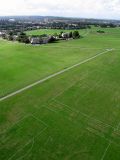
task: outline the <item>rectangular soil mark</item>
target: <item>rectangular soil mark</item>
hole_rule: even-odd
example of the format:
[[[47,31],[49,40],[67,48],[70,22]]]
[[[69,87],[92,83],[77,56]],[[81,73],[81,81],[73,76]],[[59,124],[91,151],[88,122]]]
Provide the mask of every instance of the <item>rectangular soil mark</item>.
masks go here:
[[[17,153],[21,150],[27,145],[33,142],[33,141],[36,137],[40,135],[40,133],[46,129],[48,127],[42,121],[31,115],[25,118],[5,132],[1,134],[0,135],[0,160],[8,160],[6,159],[12,160]]]

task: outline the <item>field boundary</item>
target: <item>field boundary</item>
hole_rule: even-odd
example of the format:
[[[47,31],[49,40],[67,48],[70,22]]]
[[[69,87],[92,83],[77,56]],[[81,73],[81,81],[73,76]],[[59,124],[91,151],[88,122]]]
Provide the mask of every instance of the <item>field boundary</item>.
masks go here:
[[[75,109],[72,109],[72,107],[67,105],[68,104],[63,103],[58,100],[54,99],[53,101],[68,108],[69,110],[77,113],[82,115],[88,119],[95,121],[93,122],[98,122],[102,124],[106,127],[111,127],[109,128],[116,129],[114,127],[109,124],[105,123],[104,122],[100,120],[90,116],[83,112],[79,111]]]
[[[101,160],[105,160],[104,159],[109,148],[111,144],[111,142],[109,142],[102,156]]]
[[[40,119],[36,117],[32,114],[30,114],[26,116],[26,118],[30,117],[34,118],[32,119],[39,121],[37,122],[44,125],[44,127],[39,133],[35,133],[37,134],[29,140],[27,141],[29,142],[27,142],[20,148],[11,156],[10,156],[8,160],[12,160],[16,155],[18,153],[24,149],[25,147],[31,143],[33,144],[31,146],[27,153],[24,153],[26,154],[21,157],[17,158],[17,160],[19,160],[27,156],[32,149],[35,142],[35,138],[39,137],[44,131],[48,129],[49,126],[43,121]],[[13,126],[12,124],[12,127],[11,126],[8,130],[12,128],[14,126],[18,124],[18,123],[23,121],[25,118],[24,118],[21,120],[16,124],[16,122]]]
[[[63,74],[63,73],[68,71],[79,66],[92,60],[106,53],[113,51],[113,49],[106,49],[105,51],[95,55],[91,57],[86,59],[87,60],[83,60],[83,61],[73,65],[67,68],[57,72],[46,77],[42,79],[27,86],[14,92],[7,95],[1,98],[0,97],[0,102],[5,101],[3,100],[9,99],[9,98],[14,96],[20,93],[33,87],[46,81],[59,75]]]

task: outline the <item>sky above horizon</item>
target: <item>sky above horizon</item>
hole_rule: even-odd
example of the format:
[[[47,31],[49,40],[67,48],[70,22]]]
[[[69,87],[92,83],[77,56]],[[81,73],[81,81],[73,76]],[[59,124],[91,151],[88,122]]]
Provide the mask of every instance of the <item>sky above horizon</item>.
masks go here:
[[[67,17],[94,18],[114,19],[119,19],[120,21],[120,0],[76,0],[0,0],[0,16],[19,15],[31,15],[50,16],[60,16]]]

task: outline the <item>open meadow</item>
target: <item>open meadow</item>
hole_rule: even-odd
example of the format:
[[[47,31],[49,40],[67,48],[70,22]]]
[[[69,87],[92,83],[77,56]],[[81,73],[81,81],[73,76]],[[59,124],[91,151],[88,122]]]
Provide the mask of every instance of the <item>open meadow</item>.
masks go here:
[[[38,29],[36,30],[27,31],[25,32],[29,35],[38,35],[47,34],[48,35],[57,34],[55,33],[60,34],[60,32],[65,32],[69,31],[69,32],[74,30],[69,30],[55,29]],[[86,29],[82,29],[78,31],[82,34],[85,34],[86,33]]]
[[[0,160],[120,160],[120,28],[109,29],[111,28],[103,29],[106,33],[100,34],[96,32],[99,28],[92,27],[92,29],[86,30],[80,30],[81,35],[83,35],[83,38],[77,40],[61,41],[51,44],[36,46],[21,44],[16,42],[12,42],[0,40]],[[45,31],[41,30],[37,31],[32,31],[28,33],[32,35],[39,34],[44,34]],[[35,82],[39,82],[38,84],[33,86],[18,93],[14,94],[15,92],[20,90],[35,83]],[[46,32],[50,34],[52,33],[61,32],[54,30]]]

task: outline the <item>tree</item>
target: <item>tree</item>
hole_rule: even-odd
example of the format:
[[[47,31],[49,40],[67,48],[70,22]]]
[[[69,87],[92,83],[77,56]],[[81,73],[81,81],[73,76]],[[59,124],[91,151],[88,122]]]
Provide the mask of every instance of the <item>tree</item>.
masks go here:
[[[8,34],[11,36],[15,35],[14,34],[11,30]]]
[[[73,38],[75,39],[80,38],[80,35],[78,31],[74,31],[73,34]]]
[[[56,33],[55,32],[53,36],[57,37],[59,35]]]
[[[59,38],[62,38],[63,31],[61,31],[59,35]]]
[[[29,39],[27,35],[25,33],[21,32],[18,37],[18,41],[22,43],[30,43]]]
[[[73,37],[73,33],[71,31],[69,34],[69,38],[72,38]]]
[[[107,28],[108,26],[108,24],[101,24],[100,27],[103,28]]]
[[[118,27],[114,24],[110,23],[109,26],[111,28],[113,28]]]
[[[13,41],[13,35],[9,35],[8,38],[9,41]]]
[[[54,43],[56,40],[52,35],[48,40],[48,43]]]
[[[24,43],[29,44],[30,42],[29,38],[27,36],[24,40]]]

